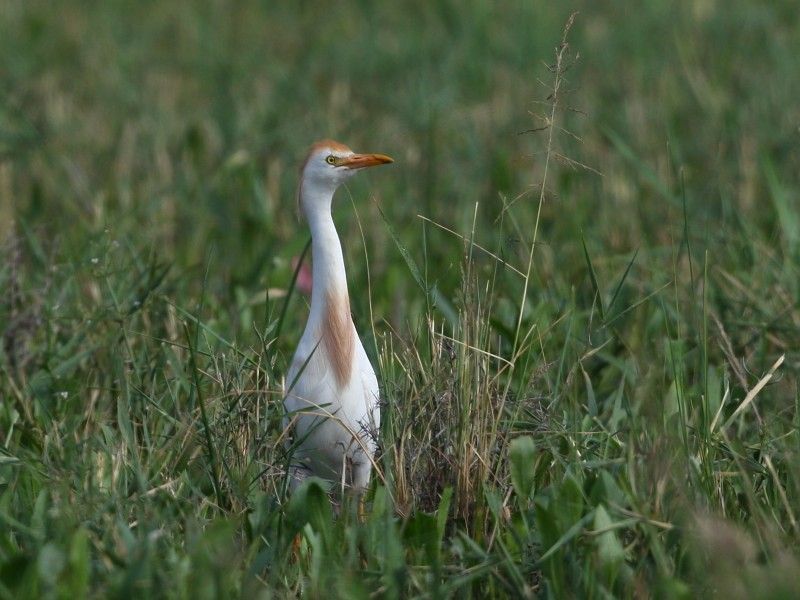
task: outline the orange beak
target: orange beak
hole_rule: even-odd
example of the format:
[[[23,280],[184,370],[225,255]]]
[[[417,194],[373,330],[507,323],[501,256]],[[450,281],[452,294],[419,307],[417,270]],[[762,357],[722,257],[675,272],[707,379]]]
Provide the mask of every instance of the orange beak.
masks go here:
[[[343,158],[339,164],[350,169],[358,169],[375,166],[383,164],[392,163],[393,159],[391,157],[381,154],[353,154],[353,155]]]

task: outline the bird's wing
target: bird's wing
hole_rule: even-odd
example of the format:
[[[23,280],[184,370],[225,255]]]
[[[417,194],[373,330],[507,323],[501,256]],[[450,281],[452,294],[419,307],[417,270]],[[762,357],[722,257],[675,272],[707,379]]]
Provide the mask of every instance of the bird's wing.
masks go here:
[[[375,372],[365,352],[362,347],[358,355],[358,370],[361,380],[371,430],[375,432],[379,431],[380,421],[380,395],[379,386]]]
[[[303,352],[299,348],[288,370],[284,386],[284,403],[287,413],[303,409],[313,408],[314,404],[323,404],[330,401],[330,390],[333,375],[319,349],[314,354]]]
[[[338,407],[333,405],[336,400],[332,393],[333,374],[324,367],[324,362],[313,357],[309,360],[298,358],[299,351],[289,368],[284,385],[284,411],[283,425],[286,435],[283,442],[287,449],[292,448],[299,440],[302,447],[306,437],[316,431],[320,422],[318,417],[324,418],[336,412]]]

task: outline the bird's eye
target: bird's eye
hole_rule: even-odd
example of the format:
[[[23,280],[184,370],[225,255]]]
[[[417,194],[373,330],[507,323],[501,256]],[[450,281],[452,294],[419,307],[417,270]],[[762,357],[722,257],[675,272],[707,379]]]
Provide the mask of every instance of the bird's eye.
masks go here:
[[[335,165],[336,163],[336,158],[334,155],[330,155],[325,158],[326,162],[331,165]]]

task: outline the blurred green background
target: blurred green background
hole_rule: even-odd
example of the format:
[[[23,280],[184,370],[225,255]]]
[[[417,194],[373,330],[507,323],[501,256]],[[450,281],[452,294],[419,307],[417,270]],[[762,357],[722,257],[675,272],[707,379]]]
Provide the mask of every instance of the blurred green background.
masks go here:
[[[0,6],[0,268],[2,516],[3,593],[146,593],[177,576],[184,594],[193,595],[189,573],[206,572],[218,594],[246,590],[247,577],[264,569],[254,515],[272,513],[257,477],[272,468],[263,445],[279,436],[274,396],[306,316],[305,301],[295,293],[284,314],[283,297],[309,235],[294,206],[299,164],[312,141],[330,136],[360,151],[389,153],[396,163],[357,178],[338,194],[334,213],[345,251],[354,320],[381,369],[387,403],[402,412],[404,382],[422,378],[407,364],[429,316],[460,340],[462,316],[489,280],[486,350],[509,356],[518,322],[541,332],[527,366],[512,379],[515,397],[544,399],[561,431],[583,432],[586,412],[619,425],[623,410],[610,399],[624,387],[636,453],[660,455],[661,413],[681,412],[690,437],[710,424],[704,401],[719,402],[728,383],[737,404],[782,353],[787,355],[779,380],[758,399],[759,418],[740,429],[743,447],[706,435],[695,446],[681,433],[687,460],[705,474],[699,496],[671,486],[677,504],[657,500],[653,515],[666,521],[701,505],[783,544],[797,542],[797,525],[769,536],[752,523],[774,510],[774,522],[785,524],[800,507],[796,467],[800,315],[800,12],[796,0],[507,1],[309,2],[3,0]],[[651,531],[623,538],[630,567],[690,581],[683,541],[655,542]],[[529,579],[526,589],[600,593],[592,574],[578,585],[568,571],[545,571],[548,589]],[[525,577],[542,569],[520,545],[519,555],[488,547],[480,582],[499,564],[523,565]],[[545,181],[530,287],[522,306],[523,278],[482,252],[470,252],[464,235],[525,273]],[[199,425],[203,388],[222,455],[242,468],[206,466],[208,424]],[[555,121],[550,124],[554,54],[574,11]],[[382,562],[367,589],[422,594],[413,576],[387,589]],[[763,487],[731,484],[720,473],[741,468],[763,474]],[[319,588],[301,588],[288,576],[280,580],[291,593],[326,590],[324,576],[291,566]],[[181,480],[180,491],[154,505],[148,491]],[[629,576],[619,594],[648,588],[658,578]],[[630,482],[618,485],[646,504],[654,495]],[[475,582],[474,594],[508,589],[499,575],[492,585]],[[469,544],[446,559],[469,570]],[[224,548],[245,536],[251,550],[230,556]],[[761,457],[768,447],[778,465],[774,479]],[[199,320],[203,335],[195,357],[188,352]],[[507,431],[531,431],[530,422],[512,422]],[[64,564],[89,578],[68,579]],[[474,501],[491,507],[488,494]]]
[[[477,201],[486,239],[502,207],[500,194],[512,198],[540,184],[544,135],[519,133],[545,124],[530,116],[549,95],[546,67],[569,13],[581,11],[570,42],[581,57],[567,75],[568,98],[564,126],[582,139],[559,135],[558,151],[603,175],[559,163],[545,208],[543,237],[551,253],[578,253],[575,242],[580,230],[608,254],[668,245],[683,229],[679,197],[684,187],[690,231],[705,243],[724,242],[725,226],[744,213],[749,226],[780,233],[781,227],[767,190],[770,172],[780,185],[794,184],[798,165],[797,11],[794,2],[734,2],[723,6],[710,0],[678,3],[651,1],[635,7],[622,2],[561,3],[499,2],[342,3],[324,8],[314,3],[34,2],[3,2],[0,137],[2,164],[2,227],[7,236],[14,223],[70,252],[106,229],[180,267],[201,267],[213,255],[209,283],[217,296],[285,285],[287,257],[302,248],[306,233],[293,208],[298,166],[309,143],[323,136],[335,137],[357,149],[386,152],[398,159],[395,168],[357,180],[350,189],[363,219],[375,277],[393,284],[374,288],[378,305],[396,306],[395,320],[406,312],[409,293],[396,255],[385,249],[387,237],[370,196],[374,196],[410,247],[421,239],[420,213],[464,234]],[[427,249],[446,288],[458,280],[457,244],[450,236],[432,233]],[[516,205],[522,228],[530,228],[536,192]],[[340,200],[340,230],[355,240],[353,210]],[[350,265],[361,257],[360,243],[346,244]],[[504,240],[503,246],[513,255],[514,240]]]

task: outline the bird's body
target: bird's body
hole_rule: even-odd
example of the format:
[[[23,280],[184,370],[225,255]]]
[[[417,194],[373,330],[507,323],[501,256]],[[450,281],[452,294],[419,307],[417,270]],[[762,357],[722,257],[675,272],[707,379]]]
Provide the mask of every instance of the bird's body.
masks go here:
[[[292,430],[291,482],[294,487],[308,475],[317,475],[359,492],[367,486],[377,445],[377,434],[380,422],[378,381],[352,321],[342,248],[331,214],[331,204],[336,188],[359,169],[389,162],[389,157],[373,154],[355,154],[346,146],[327,140],[313,145],[302,170],[299,191],[299,202],[308,222],[312,237],[312,297],[309,318],[286,377],[284,404],[286,412],[285,425]]]

